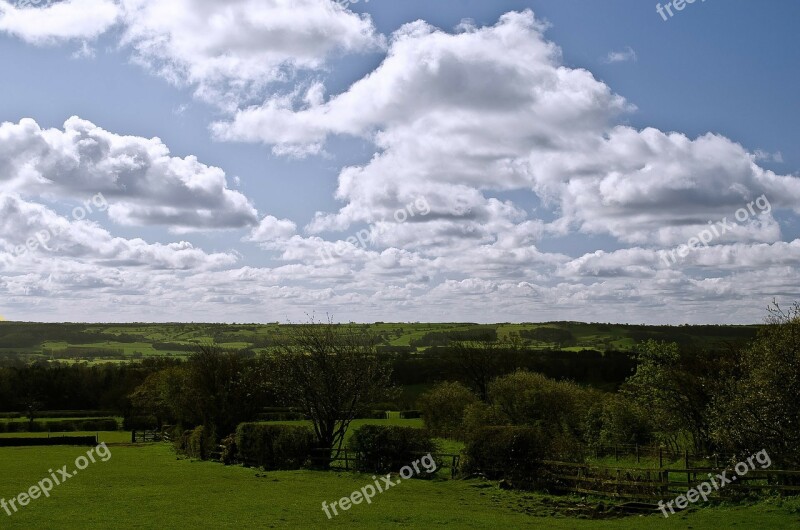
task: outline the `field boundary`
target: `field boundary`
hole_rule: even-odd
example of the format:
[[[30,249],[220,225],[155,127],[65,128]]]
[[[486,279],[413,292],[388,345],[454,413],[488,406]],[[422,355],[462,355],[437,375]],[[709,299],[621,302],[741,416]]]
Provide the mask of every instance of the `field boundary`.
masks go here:
[[[58,436],[60,437],[38,438],[31,437],[29,438],[20,437],[10,438],[0,438],[0,447],[17,447],[40,446],[61,446],[65,445],[78,446],[96,446],[98,443],[98,436]]]
[[[537,482],[546,481],[550,487],[566,492],[592,495],[617,499],[652,501],[671,497],[685,492],[708,480],[709,475],[732,473],[731,469],[722,467],[674,468],[651,469],[630,467],[612,467],[556,461],[541,461],[542,473]],[[800,494],[800,471],[764,469],[749,470],[747,475],[717,491],[711,498],[720,499],[741,494],[769,491],[781,494]]]

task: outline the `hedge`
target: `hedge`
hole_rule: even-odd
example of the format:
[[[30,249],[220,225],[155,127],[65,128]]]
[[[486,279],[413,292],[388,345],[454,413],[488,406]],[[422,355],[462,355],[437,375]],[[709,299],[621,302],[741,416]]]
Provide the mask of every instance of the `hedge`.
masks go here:
[[[284,425],[276,425],[257,423],[242,423],[237,428],[235,438],[238,460],[246,464],[262,467],[267,470],[292,470],[299,469],[306,465],[310,459],[315,439],[311,430],[307,426]]]
[[[96,419],[73,420],[41,421],[34,421],[31,425],[28,421],[0,422],[0,432],[6,433],[23,432],[80,432],[103,431],[117,431],[119,427],[118,421],[114,418],[94,418]]]
[[[73,446],[97,446],[97,438],[94,436],[82,436],[74,437],[58,436],[60,437],[40,438],[0,438],[0,447],[20,447],[70,445]]]
[[[158,419],[154,416],[132,416],[124,418],[123,423],[124,430],[154,430],[158,429],[159,425]]]
[[[377,473],[397,472],[403,467],[418,459],[422,454],[433,453],[437,451],[437,446],[428,432],[422,429],[407,427],[376,425],[364,425],[357,429],[352,436],[348,447],[356,453],[356,467],[358,471]]]
[[[209,459],[211,452],[214,451],[217,445],[215,432],[213,428],[199,426],[193,430],[183,432],[186,437],[186,447],[185,452],[189,457],[204,460]]]
[[[463,469],[467,473],[482,473],[490,478],[505,478],[524,483],[532,483],[536,481],[540,466],[538,462],[548,457],[548,449],[550,442],[540,429],[526,426],[504,426],[502,427],[487,427],[481,428],[472,433],[465,450],[466,456]]]
[[[86,418],[111,417],[116,415],[116,411],[83,410],[44,411],[35,411],[35,418]],[[27,418],[27,413],[23,412],[0,412],[0,419],[6,419]]]

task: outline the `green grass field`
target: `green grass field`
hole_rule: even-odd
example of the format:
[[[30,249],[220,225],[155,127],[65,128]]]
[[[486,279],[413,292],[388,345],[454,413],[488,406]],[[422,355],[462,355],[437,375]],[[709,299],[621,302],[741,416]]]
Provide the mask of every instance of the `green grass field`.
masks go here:
[[[122,444],[109,446],[113,457],[105,463],[99,461],[53,490],[49,498],[38,498],[10,517],[0,511],[0,525],[5,528],[321,528],[333,527],[350,528],[404,527],[412,528],[553,528],[557,529],[746,528],[773,529],[797,528],[800,523],[800,503],[765,502],[757,505],[702,508],[667,519],[655,516],[594,521],[563,515],[558,503],[576,504],[576,500],[500,490],[492,483],[458,480],[408,480],[375,497],[371,505],[359,504],[329,521],[321,509],[322,500],[332,502],[373,481],[370,476],[346,473],[305,471],[264,473],[254,469],[179,459],[167,444],[133,446]],[[0,448],[0,498],[10,499],[48,475],[48,471],[71,463],[87,449],[75,447]]]
[[[110,362],[158,356],[186,357],[191,348],[201,343],[210,342],[232,350],[250,349],[256,352],[263,352],[285,336],[286,328],[277,324],[128,324],[43,324],[0,322],[0,354],[24,356],[30,360],[37,359],[61,360],[67,362]],[[650,338],[707,346],[752,338],[758,326],[689,326],[655,327],[594,323],[556,322],[552,323],[497,324],[485,325],[462,323],[377,323],[368,325],[380,338],[383,346],[409,347],[415,341],[423,340],[429,333],[449,333],[483,329],[495,330],[500,339],[543,328],[568,331],[571,336],[570,342],[560,343],[525,340],[526,347],[535,350],[562,349],[566,351],[580,351],[585,349],[630,351],[643,340]],[[427,348],[417,345],[417,351],[422,352]]]

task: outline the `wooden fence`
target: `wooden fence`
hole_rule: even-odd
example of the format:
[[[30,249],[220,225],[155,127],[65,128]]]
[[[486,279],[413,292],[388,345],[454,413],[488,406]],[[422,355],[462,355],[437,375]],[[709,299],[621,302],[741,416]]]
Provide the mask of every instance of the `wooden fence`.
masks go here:
[[[419,458],[429,455],[435,460],[437,467],[437,471],[443,468],[449,468],[451,477],[454,478],[459,474],[461,455],[457,454],[443,453],[418,453],[413,456]],[[359,466],[358,457],[356,453],[343,449],[338,455],[330,459],[332,468],[344,469],[345,471],[356,470]],[[325,457],[324,454],[317,457],[312,457],[312,464],[324,463]],[[410,465],[411,461],[406,464]]]
[[[713,479],[720,485],[719,489],[714,488],[710,498],[721,498],[755,492],[770,491],[782,494],[800,494],[800,471],[790,471],[767,469],[755,469],[723,486],[716,475],[724,473],[729,480],[736,474],[732,469],[710,467],[700,468],[668,469],[648,469],[625,467],[609,467],[551,461],[542,461],[542,475],[537,478],[552,488],[560,491],[620,499],[652,501],[672,498],[682,494],[704,482],[709,482]]]
[[[346,449],[342,449],[337,455],[323,449],[312,451],[311,464],[313,468],[346,471],[356,471],[359,467],[357,454]],[[457,454],[443,453],[420,453],[413,456],[420,457],[430,454],[433,458],[437,465],[437,471],[449,468],[451,478],[455,478],[460,471],[461,455]],[[259,463],[252,461],[236,461],[239,463],[245,464],[253,467],[257,467]],[[408,462],[409,465],[413,462]]]
[[[133,430],[131,433],[131,443],[147,443],[165,441],[166,439],[164,433],[158,431],[142,430]]]
[[[697,464],[701,464],[697,467],[706,466],[720,468],[722,464],[733,461],[737,455],[718,452],[706,455],[694,453],[684,450],[677,450],[655,445],[622,444],[585,447],[583,452],[597,459],[613,457],[617,461],[628,459],[635,459],[637,464],[643,461],[649,461],[654,464],[658,462],[658,469],[680,460],[685,468],[690,468]]]

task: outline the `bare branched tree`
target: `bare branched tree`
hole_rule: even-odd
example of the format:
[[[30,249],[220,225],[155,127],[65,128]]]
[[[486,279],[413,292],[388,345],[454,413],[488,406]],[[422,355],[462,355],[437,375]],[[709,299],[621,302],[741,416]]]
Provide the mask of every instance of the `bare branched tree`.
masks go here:
[[[390,390],[390,365],[376,355],[376,337],[367,327],[354,324],[337,325],[329,318],[327,322],[316,322],[312,316],[308,324],[292,325],[287,328],[288,340],[275,359],[275,377],[278,394],[284,397],[289,405],[298,407],[311,420],[320,449],[330,449],[335,458],[341,450],[345,433],[350,424],[365,405],[383,398]]]

